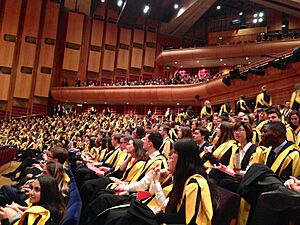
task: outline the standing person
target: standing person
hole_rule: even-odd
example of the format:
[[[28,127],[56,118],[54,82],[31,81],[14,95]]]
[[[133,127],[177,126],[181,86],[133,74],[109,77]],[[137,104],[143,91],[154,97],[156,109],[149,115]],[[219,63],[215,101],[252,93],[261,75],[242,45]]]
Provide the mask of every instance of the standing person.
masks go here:
[[[292,93],[290,101],[290,109],[294,110],[299,111],[300,105],[300,85],[299,83],[295,85],[295,91]]]
[[[200,115],[200,118],[202,118],[206,116],[210,116],[209,117],[213,115],[213,113],[210,101],[206,100],[203,107],[202,107]]]
[[[244,95],[240,95],[239,99],[236,104],[235,111],[236,111],[236,115],[238,115],[239,112],[250,113],[250,111],[245,101],[245,97]]]
[[[160,153],[164,154],[167,157],[171,150],[172,149],[173,141],[169,136],[170,128],[168,125],[164,125],[164,124],[159,127],[159,132],[162,136],[163,138],[163,142],[159,149]]]
[[[227,99],[226,103],[224,103],[221,107],[219,112],[219,116],[228,116],[228,114],[232,112],[231,105],[230,107],[230,103]]]
[[[272,99],[268,93],[267,92],[267,88],[265,84],[261,89],[261,93],[256,96],[256,104],[255,108],[267,108],[271,106],[272,106]]]
[[[29,207],[23,207],[15,203],[6,207],[7,208],[1,208],[0,211],[1,224],[6,225],[11,224],[17,222],[18,225],[55,225],[60,223],[64,216],[66,211],[66,207],[61,195],[59,191],[57,183],[55,179],[49,175],[44,175],[37,178],[32,184],[32,188],[29,193],[31,206]]]
[[[201,165],[197,152],[197,145],[190,139],[183,139],[178,141],[174,145],[174,149],[170,154],[168,162],[168,169],[173,176],[173,185],[162,188],[159,182],[160,172],[154,173],[153,180],[151,184],[152,193],[156,195],[149,199],[147,207],[139,202],[133,202],[132,208],[134,204],[138,204],[145,213],[144,215],[148,214],[147,218],[140,213],[134,214],[130,213],[132,209],[131,207],[118,222],[117,224],[133,224],[133,225],[146,223],[146,221],[152,224],[161,224],[165,223],[170,224],[201,224],[210,225],[213,214],[213,204],[215,200],[211,186],[207,180],[207,176]]]

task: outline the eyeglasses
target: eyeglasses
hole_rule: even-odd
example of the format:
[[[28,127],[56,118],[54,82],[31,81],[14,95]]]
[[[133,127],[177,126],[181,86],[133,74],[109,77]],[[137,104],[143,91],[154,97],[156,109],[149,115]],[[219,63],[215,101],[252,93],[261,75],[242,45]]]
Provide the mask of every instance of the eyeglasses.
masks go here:
[[[245,129],[241,128],[238,129],[233,132],[240,132],[238,133],[242,132],[245,132]]]

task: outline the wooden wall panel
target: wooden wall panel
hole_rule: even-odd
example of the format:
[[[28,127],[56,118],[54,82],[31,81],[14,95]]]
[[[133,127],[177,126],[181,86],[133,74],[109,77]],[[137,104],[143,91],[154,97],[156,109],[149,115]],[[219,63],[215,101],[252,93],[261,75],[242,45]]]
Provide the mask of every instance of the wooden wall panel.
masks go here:
[[[289,29],[300,29],[300,21],[299,17],[291,16],[290,14],[289,19]]]
[[[134,31],[134,35],[133,42],[135,43],[144,44],[144,31],[139,29],[135,29]]]
[[[96,16],[104,18],[105,14],[105,9],[104,4],[101,6],[97,6],[95,10],[94,11],[94,15],[96,15]]]
[[[155,64],[156,50],[157,49],[153,48],[146,47],[145,51],[145,55],[144,66],[153,67],[154,69]]]
[[[105,40],[105,44],[112,45],[112,46],[116,46],[117,38],[117,25],[115,24],[107,23],[106,28]]]
[[[30,95],[32,80],[32,75],[28,74],[26,74],[20,73],[22,72],[18,70],[17,73],[16,81],[14,90],[14,94],[13,96],[17,98],[29,99]]]
[[[49,91],[51,84],[51,79],[53,71],[54,55],[55,49],[55,45],[51,45],[47,44],[43,41],[41,42],[41,47],[40,51],[39,58],[36,81],[35,85],[34,96],[43,97],[49,97]],[[46,38],[56,39],[57,28],[58,24],[59,10],[59,4],[53,3],[48,0],[46,7],[44,26],[43,30],[42,39],[43,40]],[[42,67],[51,68],[51,74],[46,74],[42,72]]]
[[[28,67],[33,68],[34,64],[36,48],[36,46],[35,44],[31,44],[23,42],[21,46],[19,59],[18,68],[19,72],[21,69],[21,67],[25,66]]]
[[[115,56],[115,52],[113,51],[108,50],[104,50],[103,66],[103,70],[114,71],[114,67],[115,61],[114,63]]]
[[[64,3],[64,7],[69,10],[71,11],[75,11],[76,9],[76,0],[65,0]]]
[[[131,41],[131,33],[132,33],[130,29],[120,28],[120,36],[119,43],[123,44],[130,45]]]
[[[142,49],[134,48],[132,50],[131,65],[131,67],[136,68],[140,68],[142,67],[143,51]]]
[[[28,0],[27,5],[25,18],[23,31],[23,35],[24,37],[27,36],[36,37],[38,36],[39,22],[40,18],[41,8],[42,1],[30,0]]]
[[[36,78],[36,83],[34,95],[36,96],[43,97],[47,97],[49,96],[49,92],[51,84],[51,75],[47,74],[44,74],[40,72],[38,72],[37,79]]]
[[[56,39],[57,30],[59,11],[59,4],[48,1],[47,3],[45,17],[45,23],[43,31],[43,36],[49,38]]]
[[[82,39],[83,28],[84,20],[84,16],[80,14],[71,12],[69,12],[68,18],[67,33],[66,38],[66,42],[74,43],[77,44],[81,45]]]
[[[8,94],[10,79],[11,76],[9,75],[1,74],[0,72],[0,100],[2,100],[7,101],[8,99]]]
[[[128,70],[129,60],[129,50],[121,49],[119,49],[118,53],[117,68],[120,69]]]
[[[91,4],[91,0],[77,0],[77,4],[76,6],[77,10],[76,11],[83,13],[84,13],[84,14],[89,16],[90,14]]]
[[[268,12],[267,17],[268,25],[267,23],[268,31],[277,31],[282,29],[282,12],[277,11],[275,10],[269,9]]]
[[[156,43],[157,38],[157,34],[152,32],[147,32],[146,41],[147,42]]]
[[[17,35],[19,20],[21,5],[22,2],[19,0],[7,0],[5,3],[5,7],[4,11],[2,27],[1,35],[1,39],[3,39],[3,35],[6,34]]]
[[[94,19],[93,22],[92,26],[91,41],[91,45],[100,46],[102,46],[103,34],[104,27],[104,23],[103,21]]]
[[[0,53],[5,52],[5,54],[0,54],[0,66],[2,66],[12,68],[13,60],[14,51],[15,47],[15,43],[4,41],[1,37],[0,44]]]
[[[99,72],[100,67],[101,53],[99,52],[94,51],[90,51],[89,55],[88,70],[89,71],[95,72]]]
[[[72,49],[66,48],[65,47],[64,58],[63,65],[63,69],[68,70],[74,71],[78,71],[80,58],[80,52],[81,51]]]

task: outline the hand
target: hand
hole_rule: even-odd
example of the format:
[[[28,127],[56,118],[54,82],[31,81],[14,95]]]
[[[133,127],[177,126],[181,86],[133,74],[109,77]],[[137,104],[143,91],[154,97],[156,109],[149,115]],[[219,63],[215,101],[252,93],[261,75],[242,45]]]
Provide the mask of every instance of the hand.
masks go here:
[[[102,165],[104,163],[100,162],[94,162],[93,165],[97,167]]]
[[[123,192],[125,189],[125,185],[121,184],[118,184],[116,188],[115,189],[116,192]]]
[[[109,177],[110,180],[117,184],[121,184],[123,182],[117,178],[113,177]]]
[[[158,171],[154,171],[153,176],[153,180],[155,183],[159,182],[161,175],[160,170],[156,170]]]
[[[104,171],[97,171],[96,174],[98,177],[103,177],[105,173]]]
[[[212,150],[213,146],[205,146],[204,148],[204,152],[207,153],[212,153]]]
[[[290,179],[285,182],[284,185],[289,189],[297,192],[300,193],[300,180],[299,180],[296,178],[292,176],[291,175]]]

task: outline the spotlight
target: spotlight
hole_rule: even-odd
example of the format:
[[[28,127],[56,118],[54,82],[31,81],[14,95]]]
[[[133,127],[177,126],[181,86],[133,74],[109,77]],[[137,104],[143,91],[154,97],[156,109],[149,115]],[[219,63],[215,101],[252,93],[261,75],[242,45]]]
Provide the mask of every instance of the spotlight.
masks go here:
[[[250,68],[248,72],[259,76],[264,76],[265,75],[265,71],[258,68]]]
[[[117,4],[120,8],[123,4],[123,1],[122,0],[118,0]]]
[[[144,14],[148,13],[148,12],[150,8],[150,6],[149,5],[145,5],[144,10],[143,8],[143,12]]]
[[[222,82],[227,86],[231,86],[231,80],[230,76],[225,76],[224,78],[223,76]]]
[[[235,79],[235,78],[239,77],[240,73],[241,72],[237,69],[235,69],[229,72],[230,76],[231,79]]]
[[[286,63],[279,60],[276,61],[274,60],[267,63],[269,64],[267,65],[271,66],[280,70],[285,70],[286,68]]]
[[[179,4],[175,3],[177,4],[174,4],[174,9],[178,9],[179,8]]]
[[[222,9],[221,8],[221,5],[219,5],[215,8],[218,10]]]

